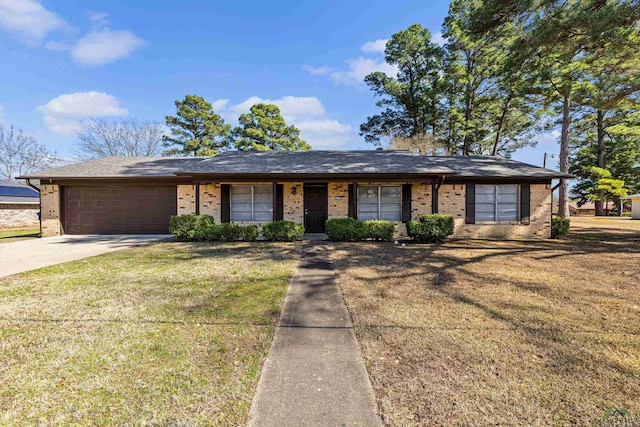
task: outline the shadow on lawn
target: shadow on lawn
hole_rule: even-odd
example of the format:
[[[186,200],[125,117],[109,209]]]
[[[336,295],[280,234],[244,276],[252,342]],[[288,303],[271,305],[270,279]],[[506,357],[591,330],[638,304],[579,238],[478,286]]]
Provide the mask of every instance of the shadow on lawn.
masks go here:
[[[640,253],[640,246],[631,241],[619,242],[549,241],[522,241],[462,240],[448,242],[442,245],[412,245],[402,248],[392,245],[379,246],[370,250],[352,246],[353,250],[346,250],[344,259],[335,258],[336,262],[354,269],[372,267],[377,271],[376,280],[389,281],[400,288],[411,279],[423,280],[426,287],[457,303],[472,307],[506,327],[500,329],[520,331],[526,335],[526,341],[536,346],[542,354],[547,354],[549,368],[569,377],[589,366],[601,366],[632,376],[639,375],[636,371],[608,357],[584,350],[571,335],[586,334],[640,335],[638,331],[629,330],[622,325],[610,329],[581,327],[578,318],[570,319],[570,323],[575,323],[575,328],[565,322],[556,322],[555,310],[562,310],[562,305],[568,303],[577,304],[588,295],[603,298],[612,298],[616,295],[594,289],[569,289],[565,287],[555,288],[539,282],[523,280],[508,280],[492,275],[491,270],[473,271],[471,267],[493,258],[504,258],[509,261],[514,257],[525,257],[541,263],[559,258],[567,258],[590,254],[600,254],[617,259]],[[557,302],[557,307],[536,307],[527,304],[527,300],[498,304],[483,300],[481,295],[474,295],[476,289],[468,288],[473,282],[484,283],[490,286],[493,282],[536,293]],[[355,324],[357,329],[396,328],[407,328],[402,325]],[[372,310],[383,310],[386,290],[379,290],[377,302],[379,306],[371,306]],[[558,281],[564,273],[558,271]],[[363,280],[373,280],[366,277],[358,277]]]

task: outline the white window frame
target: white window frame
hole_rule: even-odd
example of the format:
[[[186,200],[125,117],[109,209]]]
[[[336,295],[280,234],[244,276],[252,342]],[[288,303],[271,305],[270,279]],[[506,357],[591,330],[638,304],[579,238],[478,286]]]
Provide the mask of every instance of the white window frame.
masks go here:
[[[356,185],[356,214],[359,220],[360,218],[359,211],[360,201],[358,195],[358,189],[364,187],[377,187],[377,209],[376,220],[380,220],[381,212],[381,187],[394,187],[399,188],[400,192],[399,209],[399,220],[394,222],[402,222],[402,185],[397,185],[389,184],[385,185],[369,184],[363,184],[361,185]]]
[[[272,202],[271,203],[272,208],[271,211],[273,217],[273,211],[274,207],[273,200],[273,186],[268,184],[231,184],[230,187],[229,201],[230,219],[231,222],[268,222],[272,221],[272,217],[269,221],[265,220],[255,220],[255,186],[267,187],[271,187]],[[233,204],[233,193],[234,187],[251,187],[251,220],[238,220],[234,219]]]
[[[474,190],[475,194],[474,215],[476,219],[475,223],[519,223],[521,214],[521,186],[518,184],[476,184]],[[516,220],[504,221],[498,220],[498,206],[506,204],[506,203],[498,203],[498,187],[516,186],[517,190],[516,203],[515,201],[516,209]],[[489,186],[493,187],[494,193],[494,199],[493,220],[478,220],[478,216],[477,207],[480,203],[478,203],[478,197],[477,188],[480,186],[488,187]],[[512,203],[507,204],[512,206]],[[487,203],[481,203],[486,205]]]

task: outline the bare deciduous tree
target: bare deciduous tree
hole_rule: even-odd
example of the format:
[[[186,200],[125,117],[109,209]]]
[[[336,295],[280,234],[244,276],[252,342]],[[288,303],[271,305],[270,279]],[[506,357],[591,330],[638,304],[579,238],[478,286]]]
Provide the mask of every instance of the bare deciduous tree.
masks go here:
[[[21,129],[16,130],[12,124],[9,127],[7,132],[1,123],[0,126],[0,176],[7,180],[12,180],[17,176],[50,167],[58,161],[56,153],[50,151],[42,144],[38,144],[36,140],[32,137],[24,134]]]
[[[102,119],[92,119],[83,123],[81,129],[76,136],[79,141],[74,151],[75,156],[83,160],[96,159],[111,156],[154,156],[159,154],[163,136],[165,131],[162,125],[154,122],[142,121],[135,119],[108,120]]]
[[[390,150],[407,150],[422,155],[449,155],[451,154],[446,146],[438,142],[436,138],[431,134],[420,133],[411,137],[395,136],[391,137],[386,148]]]

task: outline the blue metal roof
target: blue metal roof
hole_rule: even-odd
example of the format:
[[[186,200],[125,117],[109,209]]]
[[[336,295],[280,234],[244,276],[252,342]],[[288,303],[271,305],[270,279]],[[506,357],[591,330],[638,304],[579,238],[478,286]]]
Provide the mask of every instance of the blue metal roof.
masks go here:
[[[24,186],[0,185],[0,196],[22,197],[29,198],[39,198],[39,193],[30,187]]]

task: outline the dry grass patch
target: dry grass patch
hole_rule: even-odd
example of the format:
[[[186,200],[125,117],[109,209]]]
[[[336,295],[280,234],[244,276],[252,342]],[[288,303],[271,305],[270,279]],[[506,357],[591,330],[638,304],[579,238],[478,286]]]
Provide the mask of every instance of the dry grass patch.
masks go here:
[[[598,217],[577,216],[570,218],[571,224],[570,236],[575,239],[597,241],[623,241],[640,243],[640,221],[631,219],[630,217]]]
[[[5,278],[0,283],[0,425],[240,425],[245,423],[262,362],[270,345],[288,282],[293,272],[297,251],[296,244],[198,244],[165,242],[111,253]]]
[[[593,425],[608,409],[623,408],[640,415],[640,245],[632,242],[538,241],[495,241],[467,240],[435,245],[347,244],[335,245],[334,260],[343,292],[354,320],[357,334],[377,398],[378,408],[386,425]]]

